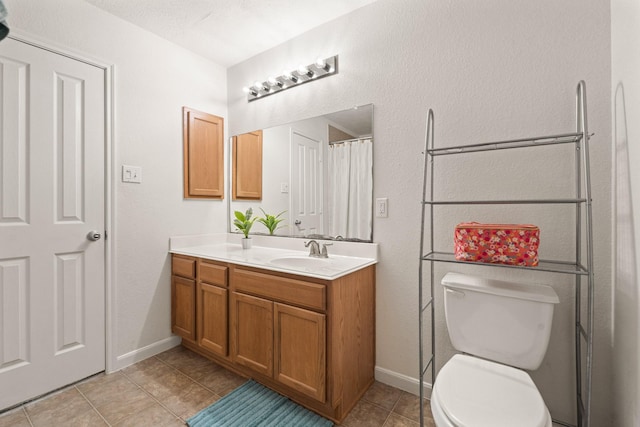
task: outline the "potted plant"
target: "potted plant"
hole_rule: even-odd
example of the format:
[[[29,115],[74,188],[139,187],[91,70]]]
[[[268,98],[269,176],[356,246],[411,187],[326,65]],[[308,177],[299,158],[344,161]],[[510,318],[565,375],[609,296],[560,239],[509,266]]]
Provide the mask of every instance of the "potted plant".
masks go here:
[[[279,224],[285,219],[279,217],[286,212],[286,210],[281,212],[275,216],[268,214],[261,208],[259,209],[264,213],[264,217],[258,218],[257,217],[257,221],[261,223],[269,230],[269,234],[272,235],[274,234],[275,230],[279,228]]]
[[[239,230],[244,234],[244,238],[241,239],[243,249],[247,249],[251,247],[251,241],[249,235],[250,230],[256,218],[252,218],[253,213],[252,208],[248,208],[244,214],[238,210],[234,212],[235,217],[234,224],[238,230]]]

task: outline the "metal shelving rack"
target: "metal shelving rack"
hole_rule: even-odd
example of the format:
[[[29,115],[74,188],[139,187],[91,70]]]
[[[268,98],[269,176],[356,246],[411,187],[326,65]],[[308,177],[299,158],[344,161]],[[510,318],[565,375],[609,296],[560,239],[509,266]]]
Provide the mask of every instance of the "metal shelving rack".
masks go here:
[[[419,375],[420,401],[424,400],[424,379],[430,369],[433,384],[436,378],[435,352],[434,262],[465,264],[495,268],[507,268],[575,275],[575,358],[577,427],[590,427],[590,416],[592,377],[593,333],[593,306],[594,284],[593,263],[591,189],[589,159],[589,137],[587,123],[586,90],[584,81],[579,81],[576,91],[576,132],[556,135],[518,139],[442,148],[435,148],[434,137],[434,115],[432,110],[428,111],[424,156],[419,275]],[[505,205],[509,204],[562,205],[575,205],[575,224],[576,228],[575,261],[570,262],[549,260],[541,260],[537,267],[529,267],[457,261],[452,253],[434,251],[434,207],[440,205]],[[475,200],[457,201],[434,200],[434,159],[439,156],[464,154],[496,150],[515,149],[527,147],[541,147],[560,144],[575,144],[575,197],[562,199]],[[431,331],[431,355],[426,361],[424,320],[430,315]],[[425,282],[423,276],[423,265],[430,262],[430,275],[427,286],[429,293],[425,302]],[[586,284],[586,323],[582,317],[583,288]],[[425,226],[429,226],[428,232],[428,251],[425,252]],[[554,423],[570,427],[575,425],[553,419]],[[423,405],[420,405],[420,422],[422,427],[424,412]],[[582,368],[583,354],[586,358],[584,372]],[[429,220],[425,220],[428,208]]]

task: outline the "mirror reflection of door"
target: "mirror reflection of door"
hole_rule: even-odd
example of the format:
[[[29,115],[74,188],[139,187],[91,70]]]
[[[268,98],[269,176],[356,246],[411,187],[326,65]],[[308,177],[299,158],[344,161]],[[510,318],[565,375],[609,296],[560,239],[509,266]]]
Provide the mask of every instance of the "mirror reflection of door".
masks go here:
[[[233,137],[232,150],[233,179],[232,180],[232,196],[233,200],[262,200],[262,131],[258,130]]]
[[[323,234],[323,192],[322,141],[306,135],[299,131],[291,129],[291,167],[290,222],[292,226],[292,234],[299,235]]]

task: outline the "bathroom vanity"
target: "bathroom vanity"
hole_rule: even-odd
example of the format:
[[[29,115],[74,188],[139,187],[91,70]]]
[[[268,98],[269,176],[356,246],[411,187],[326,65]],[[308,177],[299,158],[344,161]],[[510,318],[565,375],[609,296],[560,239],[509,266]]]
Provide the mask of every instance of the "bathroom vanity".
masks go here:
[[[242,375],[253,378],[308,408],[336,422],[341,421],[373,382],[375,361],[375,258],[368,258],[334,255],[327,259],[309,258],[304,251],[255,246],[243,251],[238,243],[222,243],[172,249],[172,332],[182,337],[182,345]],[[302,240],[292,238],[301,246]]]

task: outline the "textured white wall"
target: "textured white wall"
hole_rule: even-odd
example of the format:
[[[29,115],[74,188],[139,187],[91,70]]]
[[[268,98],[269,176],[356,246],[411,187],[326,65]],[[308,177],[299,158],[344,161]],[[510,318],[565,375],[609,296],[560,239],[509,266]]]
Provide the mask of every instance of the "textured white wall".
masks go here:
[[[611,208],[610,25],[609,0],[581,1],[472,0],[428,2],[421,0],[381,0],[228,69],[229,132],[234,134],[369,103],[374,103],[374,175],[375,197],[389,197],[389,218],[374,220],[374,240],[381,245],[377,279],[377,366],[388,381],[417,378],[417,283],[422,159],[421,155],[427,109],[435,109],[437,144],[444,145],[566,132],[575,129],[574,96],[578,80],[587,81],[589,122],[592,133],[592,180],[593,184],[596,291],[594,394],[593,404],[594,426],[610,425],[610,354]],[[573,154],[570,148],[557,151],[506,152],[506,158],[491,154],[448,160],[436,175],[444,198],[501,196],[507,192],[532,191],[536,196],[549,197],[568,192],[574,184],[570,177]],[[573,377],[572,277],[538,273],[517,275],[526,280],[553,283],[562,301],[556,312],[550,348],[542,367],[532,374],[555,418],[571,421],[575,412],[571,381]],[[524,207],[508,210],[492,207],[444,214],[445,219],[437,225],[436,244],[450,249],[452,225],[461,220],[533,222],[542,226],[542,257],[571,259],[573,232],[571,212]],[[289,67],[339,53],[340,69],[337,75],[249,103],[240,88]],[[453,353],[447,336],[442,313],[442,290],[437,286],[438,308],[437,323],[438,367]],[[484,275],[514,277],[501,270],[483,268],[469,271]],[[463,271],[462,266],[443,266],[436,271],[439,278],[447,269]]]
[[[81,0],[65,0],[50,2],[35,0],[6,0],[6,5],[10,15],[9,22],[12,29],[30,33],[52,44],[99,59],[108,64],[115,64],[115,135],[117,178],[122,164],[142,166],[143,184],[115,184],[116,219],[114,240],[116,247],[114,290],[116,299],[114,355],[110,355],[116,367],[115,358],[170,337],[170,265],[168,253],[168,238],[173,235],[219,232],[226,232],[226,206],[224,201],[184,201],[182,195],[182,124],[181,107],[185,105],[227,118],[225,69],[217,65],[98,9]]]
[[[638,273],[640,262],[640,170],[637,166],[640,162],[640,126],[637,119],[640,114],[640,47],[637,42],[640,37],[640,3],[632,0],[612,0],[611,6],[612,50],[612,116],[613,124],[615,197],[614,201],[615,217],[615,259],[614,270],[612,343],[613,347],[613,389],[612,404],[614,417],[613,425],[627,427],[640,426],[640,366],[640,283]]]

